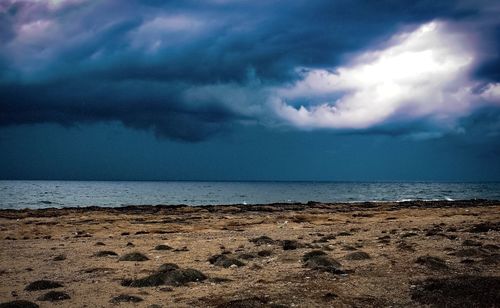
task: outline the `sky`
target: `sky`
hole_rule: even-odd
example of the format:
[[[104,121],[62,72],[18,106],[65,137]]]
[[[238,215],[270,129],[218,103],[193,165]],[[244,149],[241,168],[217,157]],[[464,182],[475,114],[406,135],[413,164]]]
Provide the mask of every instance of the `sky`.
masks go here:
[[[340,0],[293,1],[201,0],[174,1],[146,0],[1,0],[0,10],[0,179],[109,180],[156,180],[389,181],[500,181],[500,2],[489,0],[396,1]]]

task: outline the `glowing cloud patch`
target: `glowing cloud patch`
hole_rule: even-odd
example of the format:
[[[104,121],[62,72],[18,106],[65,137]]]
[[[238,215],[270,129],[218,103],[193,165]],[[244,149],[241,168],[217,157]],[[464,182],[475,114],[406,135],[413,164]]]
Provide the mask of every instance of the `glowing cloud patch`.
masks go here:
[[[431,22],[420,27],[413,32],[400,34],[392,38],[390,46],[385,49],[361,54],[349,65],[333,70],[298,68],[304,78],[290,86],[276,89],[276,97],[272,100],[275,110],[279,116],[293,125],[304,128],[366,128],[388,121],[398,121],[422,118],[428,118],[447,125],[479,105],[498,101],[498,85],[487,85],[483,91],[477,91],[478,83],[469,78],[474,65],[475,57],[474,49],[469,48],[464,34],[448,31],[446,24],[439,22]],[[294,102],[310,102],[299,105]]]

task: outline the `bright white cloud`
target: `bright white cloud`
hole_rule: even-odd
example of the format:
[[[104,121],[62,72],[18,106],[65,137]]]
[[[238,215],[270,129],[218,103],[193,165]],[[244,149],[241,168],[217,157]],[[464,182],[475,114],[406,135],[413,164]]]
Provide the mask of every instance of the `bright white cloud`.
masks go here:
[[[488,103],[498,103],[500,99],[500,85],[496,84],[483,87],[483,91],[477,91],[479,84],[469,77],[477,59],[465,34],[449,31],[443,22],[431,22],[420,27],[413,32],[400,34],[392,38],[390,46],[384,49],[361,54],[349,65],[340,67],[333,71],[303,68],[297,69],[304,78],[290,86],[275,89],[276,96],[272,100],[277,115],[295,126],[306,128],[365,128],[389,121],[399,121],[426,118],[448,125],[478,106]]]

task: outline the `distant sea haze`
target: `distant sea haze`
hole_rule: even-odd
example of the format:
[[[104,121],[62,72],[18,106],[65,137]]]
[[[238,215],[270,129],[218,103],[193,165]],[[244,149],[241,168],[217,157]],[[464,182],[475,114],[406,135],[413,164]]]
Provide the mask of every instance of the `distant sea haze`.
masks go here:
[[[0,181],[0,208],[5,209],[100,206],[113,207],[128,205],[152,205],[161,204],[170,205],[185,204],[195,206],[227,204],[253,204],[319,201],[324,202],[390,201],[427,200],[452,200],[479,199],[500,200],[500,183],[449,183],[427,182],[358,182],[166,182],[96,181]]]

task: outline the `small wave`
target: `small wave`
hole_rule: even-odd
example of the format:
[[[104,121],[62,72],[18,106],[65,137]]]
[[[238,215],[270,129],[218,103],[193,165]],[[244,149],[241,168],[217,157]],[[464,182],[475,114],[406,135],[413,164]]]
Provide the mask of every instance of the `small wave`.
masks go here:
[[[396,202],[408,202],[415,201],[418,199],[413,199],[409,198],[408,200],[408,198],[404,198],[404,199],[397,200]]]

